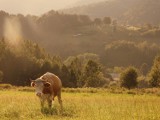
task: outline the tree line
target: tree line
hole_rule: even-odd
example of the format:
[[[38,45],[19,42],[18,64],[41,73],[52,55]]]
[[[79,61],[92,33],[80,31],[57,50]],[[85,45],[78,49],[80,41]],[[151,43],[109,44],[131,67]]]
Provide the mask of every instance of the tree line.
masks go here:
[[[32,42],[28,40],[24,40],[21,44],[22,47],[18,48],[18,46],[10,46],[3,38],[0,42],[0,83],[6,83],[18,86],[23,86],[30,85],[30,79],[35,79],[39,77],[46,72],[51,72],[59,76],[61,79],[64,87],[105,87],[109,85],[109,81],[110,82],[114,81],[106,74],[106,68],[100,63],[100,59],[98,55],[91,53],[87,53],[69,57],[64,61],[58,56],[51,56],[42,48],[36,43]],[[129,88],[129,89],[137,87],[140,82],[138,79],[139,76],[146,76],[144,82],[148,84],[147,88],[148,87],[160,87],[160,58],[158,55],[155,59],[151,69],[146,73],[144,72],[146,68],[146,63],[139,69],[135,67],[124,67],[126,68],[119,73],[121,73],[120,77],[120,81],[116,81],[123,87]]]
[[[59,76],[61,79],[64,87],[97,87],[101,86],[106,83],[102,70],[100,66],[101,66],[96,59],[98,59],[96,55],[87,53],[83,55],[80,55],[76,57],[72,57],[68,58],[69,59],[65,61],[65,65],[64,63],[60,57],[56,56],[52,56],[45,52],[45,50],[40,47],[37,43],[32,42],[28,40],[24,40],[21,44],[22,47],[17,50],[18,46],[12,46],[8,45],[5,39],[0,40],[0,79],[1,83],[6,83],[14,85],[21,86],[29,85],[30,83],[30,79],[35,79],[43,74],[48,71],[53,73]]]

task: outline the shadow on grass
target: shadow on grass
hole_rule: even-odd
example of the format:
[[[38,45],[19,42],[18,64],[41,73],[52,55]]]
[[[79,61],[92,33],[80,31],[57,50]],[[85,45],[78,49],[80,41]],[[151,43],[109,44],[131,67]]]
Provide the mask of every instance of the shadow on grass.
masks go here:
[[[75,116],[75,115],[76,111],[75,113],[74,109],[70,108],[63,108],[63,110],[58,109],[55,107],[53,107],[50,109],[46,107],[45,107],[41,109],[41,113],[45,115],[56,115],[66,117],[71,117]]]

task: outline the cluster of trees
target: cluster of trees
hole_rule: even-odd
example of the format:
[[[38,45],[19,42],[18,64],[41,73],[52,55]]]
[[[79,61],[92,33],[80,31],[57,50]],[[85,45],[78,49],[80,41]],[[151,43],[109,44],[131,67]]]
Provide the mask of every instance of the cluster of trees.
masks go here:
[[[95,18],[94,20],[94,24],[99,25],[103,24],[110,25],[112,23],[112,19],[109,17],[104,17],[103,19],[99,18]]]
[[[6,40],[2,39],[0,42],[0,61],[1,81],[4,83],[9,83],[15,85],[28,85],[30,81],[29,82],[29,78],[35,78],[37,77],[48,70],[55,71],[55,72],[58,71],[59,67],[60,67],[61,63],[58,57],[52,57],[47,54],[42,48],[40,48],[38,44],[32,42],[27,40],[22,42],[21,43],[19,46],[13,46],[9,44],[8,44]]]
[[[96,24],[96,25],[103,24],[108,24],[108,25],[112,23],[112,21],[110,17],[104,17],[103,19],[99,18],[95,18],[93,21],[89,16],[86,15],[68,14],[61,13],[57,11],[52,10],[46,13],[41,16],[37,16],[29,15],[25,16],[21,14],[13,15],[3,11],[0,11],[0,27],[3,27],[4,23],[6,18],[17,18],[18,22],[22,25],[22,30],[24,34],[25,37],[32,38],[36,38],[36,36],[32,33],[39,33],[35,35],[38,35],[43,34],[43,35],[52,33],[64,33],[73,32],[79,28],[80,27]],[[2,37],[3,31],[3,29],[1,29],[0,33],[0,37]],[[40,30],[35,30],[38,29]]]
[[[0,40],[0,82],[3,83],[9,83],[13,85],[29,85],[30,83],[30,78],[35,79],[43,74],[48,71],[54,73],[59,76],[62,80],[63,86],[66,87],[102,87],[108,85],[108,79],[107,79],[104,71],[105,71],[104,67],[100,64],[100,60],[98,55],[91,53],[79,54],[81,55],[69,57],[63,62],[61,58],[57,56],[51,56],[45,52],[45,50],[40,47],[37,43],[34,43],[28,40],[23,41],[20,45],[21,47],[17,46],[13,46],[9,45],[5,39]],[[141,69],[137,69],[134,67],[129,67],[124,70],[121,71],[120,80],[120,85],[129,89],[137,87],[138,83],[139,83],[138,79],[139,75],[143,75],[147,78],[146,82],[152,87],[159,87],[160,85],[160,56],[157,56],[154,61],[154,63],[149,73],[143,74],[143,69],[145,69],[146,65],[147,64],[142,65]],[[125,51],[125,46],[124,49]]]
[[[156,56],[154,60],[154,61],[153,65],[151,69],[148,73],[143,81],[143,82],[139,80],[138,81],[138,76],[141,75],[142,75],[139,71],[139,70],[134,67],[130,67],[126,68],[122,73],[121,71],[120,80],[120,85],[123,87],[125,87],[129,89],[134,88],[136,88],[138,85],[138,83],[141,83],[141,86],[146,87],[160,87],[160,56]]]
[[[0,41],[0,81],[3,83],[9,83],[13,85],[29,85],[30,83],[30,78],[35,79],[43,74],[48,71],[53,73],[59,76],[62,80],[63,86],[66,87],[99,87],[105,84],[106,82],[104,77],[102,71],[100,64],[98,62],[98,56],[94,54],[89,54],[89,53],[75,57],[71,57],[66,60],[64,65],[60,57],[56,56],[51,56],[44,51],[46,50],[43,49],[37,44],[27,40],[23,41],[20,45],[22,47],[16,46],[12,46],[7,43],[4,39]]]
[[[103,59],[104,61],[108,61],[106,63],[106,65],[111,67],[116,66],[121,66],[125,67],[130,66],[130,65],[135,66],[140,68],[143,64],[147,64],[147,68],[145,69],[149,70],[152,64],[152,62],[154,58],[160,51],[160,49],[159,45],[145,41],[142,42],[121,40],[122,41],[116,41],[106,45],[105,50],[105,55]]]
[[[97,55],[89,53],[84,53],[86,54],[79,55],[75,57],[69,57],[65,62],[65,63],[71,74],[72,75],[71,80],[72,81],[76,80],[73,86],[80,87],[100,87],[105,86],[103,85],[107,83],[107,79],[106,79],[103,71],[102,66],[99,62],[99,57]]]

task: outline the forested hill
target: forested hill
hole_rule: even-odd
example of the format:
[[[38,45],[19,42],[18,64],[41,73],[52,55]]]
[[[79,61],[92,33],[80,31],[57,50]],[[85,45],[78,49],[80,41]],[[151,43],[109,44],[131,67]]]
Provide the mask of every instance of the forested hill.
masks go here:
[[[58,55],[63,58],[63,60],[67,59],[70,56],[76,56],[80,54],[89,53],[93,53],[98,55],[101,61],[104,65],[108,67],[123,66],[133,65],[139,67],[144,63],[147,63],[149,67],[150,67],[155,56],[159,53],[160,49],[159,45],[160,31],[159,26],[153,26],[152,24],[148,24],[141,26],[136,27],[132,26],[119,25],[118,21],[113,20],[109,17],[99,18],[92,20],[89,16],[85,15],[73,15],[61,13],[52,10],[46,13],[41,16],[34,16],[30,15],[24,16],[20,14],[16,15],[12,15],[3,11],[0,12],[0,28],[5,28],[0,30],[0,38],[8,37],[14,41],[15,35],[25,40],[29,40],[34,41],[46,49],[47,52],[53,55]],[[15,33],[18,32],[19,34]]]
[[[93,18],[101,17],[102,18],[106,16],[109,16],[117,20],[122,23],[136,25],[147,23],[154,24],[158,25],[160,20],[160,13],[159,15],[160,9],[159,11],[160,5],[160,1],[158,0],[111,0],[109,1],[99,2],[99,3],[83,6],[81,6],[69,9],[63,10],[61,10],[65,13],[74,14],[84,14],[88,15]]]

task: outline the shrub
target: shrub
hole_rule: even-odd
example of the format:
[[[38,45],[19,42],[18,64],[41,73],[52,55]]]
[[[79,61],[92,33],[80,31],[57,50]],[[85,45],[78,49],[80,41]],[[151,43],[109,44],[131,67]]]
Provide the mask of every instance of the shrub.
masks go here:
[[[136,68],[132,67],[128,67],[125,71],[121,73],[120,78],[121,82],[121,86],[129,89],[134,88],[137,86],[137,80],[138,74]]]

